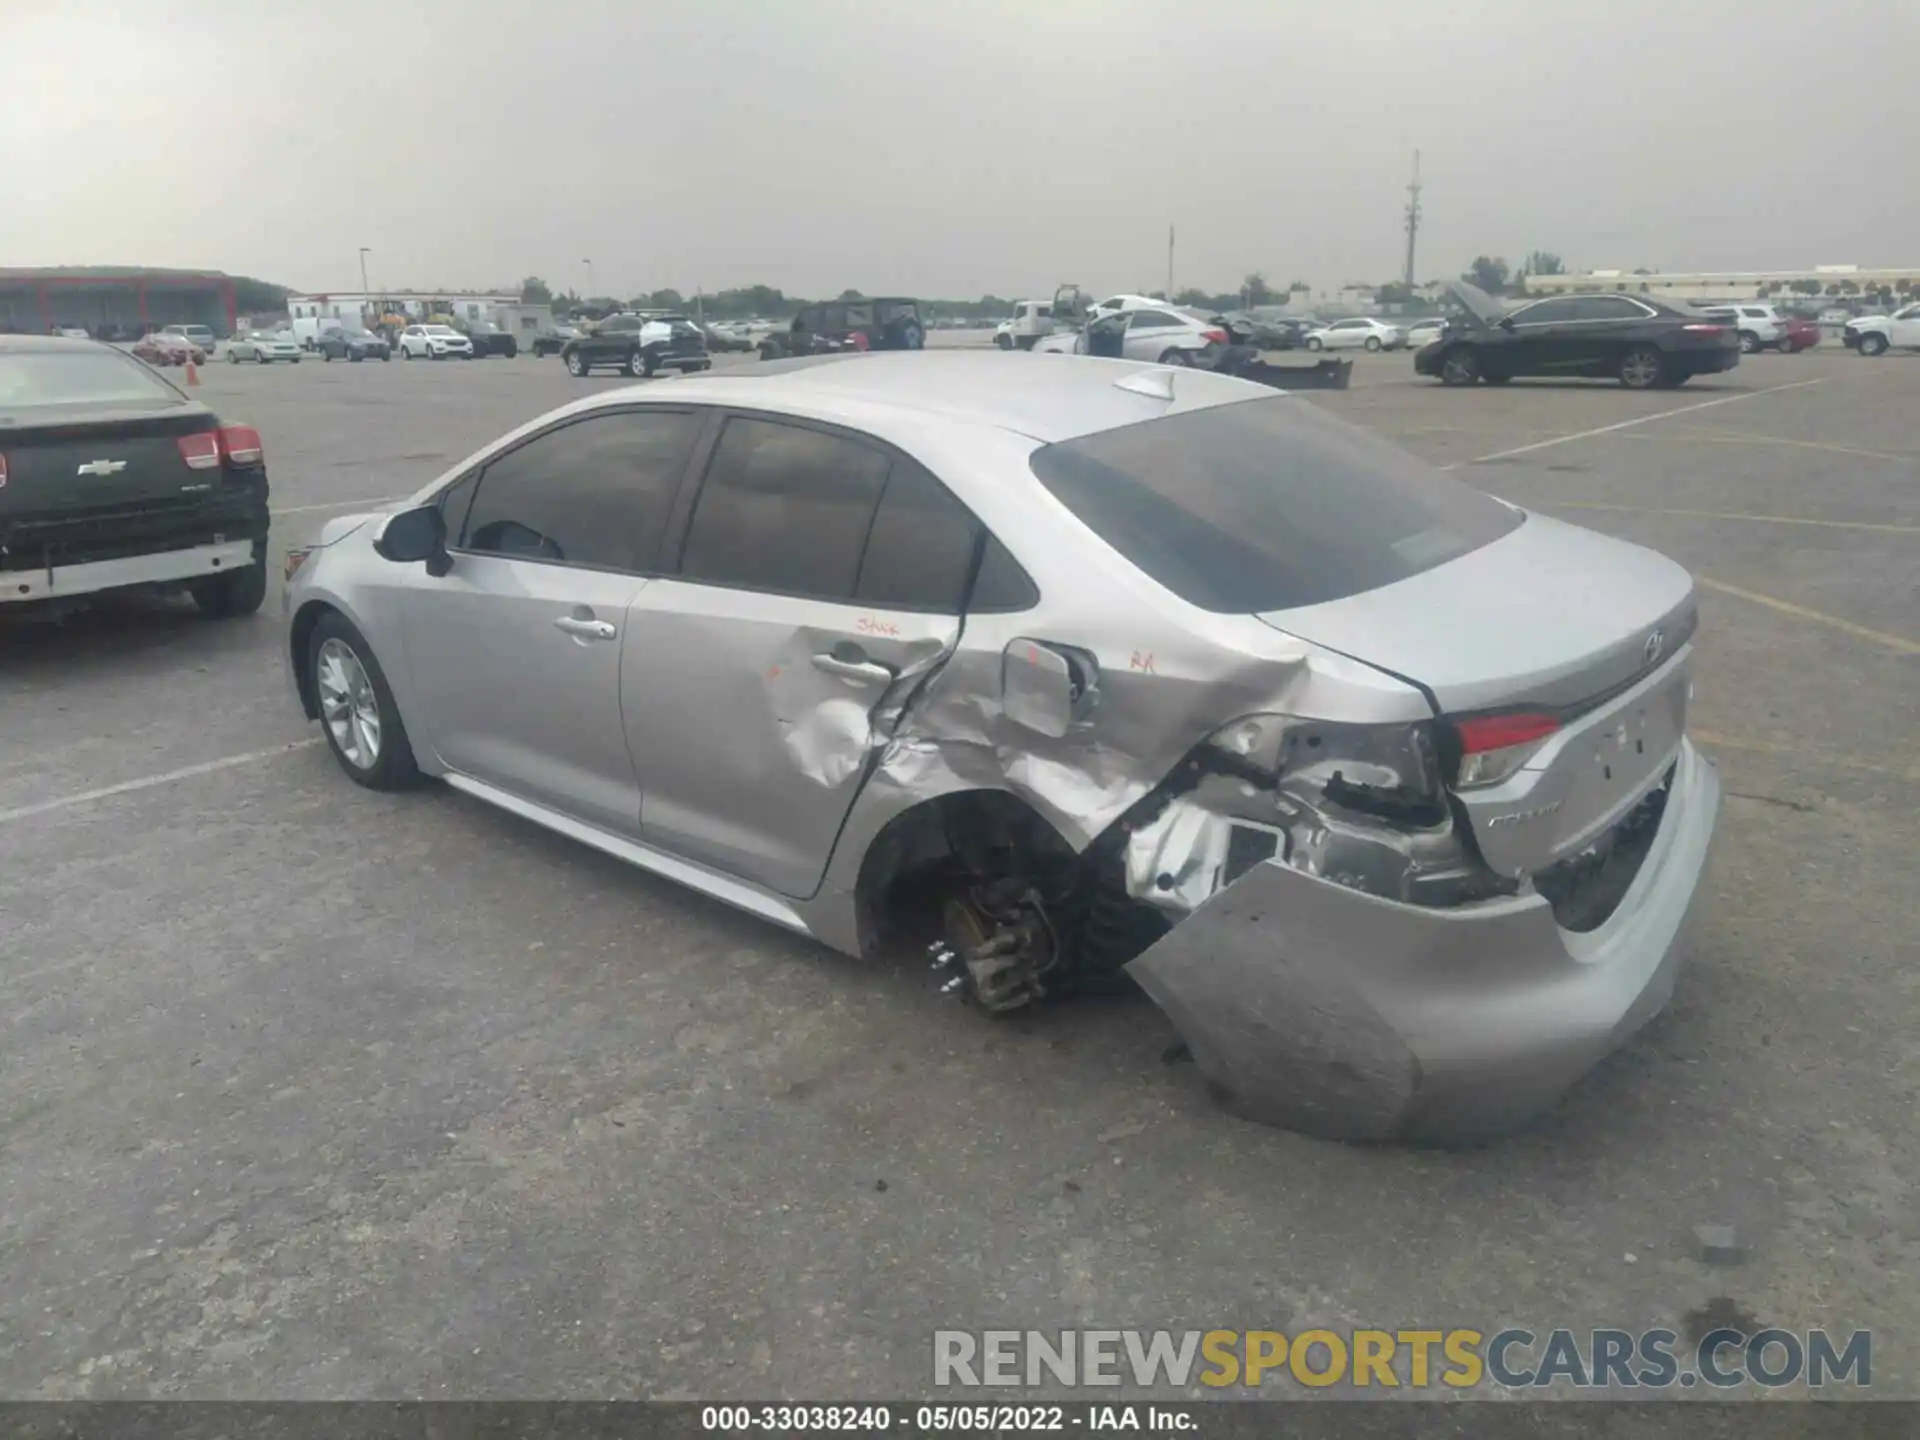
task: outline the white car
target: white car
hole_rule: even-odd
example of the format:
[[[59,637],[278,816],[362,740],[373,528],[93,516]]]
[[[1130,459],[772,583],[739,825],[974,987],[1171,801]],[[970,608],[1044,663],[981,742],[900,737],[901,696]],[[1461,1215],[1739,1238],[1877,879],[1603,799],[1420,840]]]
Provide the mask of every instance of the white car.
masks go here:
[[[1405,345],[1411,349],[1418,349],[1439,338],[1449,323],[1444,315],[1417,320],[1405,330]]]
[[[1092,317],[1080,332],[1056,332],[1038,341],[1032,348],[1037,354],[1072,354],[1212,369],[1231,340],[1228,331],[1215,322],[1172,307],[1111,311]]]
[[[1773,305],[1756,303],[1700,306],[1702,313],[1735,329],[1742,353],[1749,354],[1772,348],[1790,351],[1787,319]]]
[[[1913,303],[1895,311],[1890,315],[1867,315],[1851,321],[1844,328],[1842,338],[1845,346],[1869,357],[1881,355],[1891,348],[1920,349],[1920,303]]]
[[[1405,332],[1395,326],[1372,317],[1357,317],[1338,321],[1310,333],[1304,341],[1305,348],[1315,351],[1360,348],[1374,352],[1404,348],[1408,342]]]
[[[435,324],[414,324],[408,326],[401,332],[398,348],[403,359],[423,358],[440,359],[451,358],[472,359],[474,354],[471,339],[450,326]]]
[[[1169,302],[1140,294],[1122,293],[1110,297],[1091,306],[1086,314],[1089,321],[1104,315],[1141,309],[1162,309],[1167,307]]]
[[[301,347],[290,332],[271,333],[254,331],[241,336],[237,336],[229,342],[226,352],[227,362],[237,364],[244,360],[262,364],[283,361],[294,364],[299,364],[302,356]]]

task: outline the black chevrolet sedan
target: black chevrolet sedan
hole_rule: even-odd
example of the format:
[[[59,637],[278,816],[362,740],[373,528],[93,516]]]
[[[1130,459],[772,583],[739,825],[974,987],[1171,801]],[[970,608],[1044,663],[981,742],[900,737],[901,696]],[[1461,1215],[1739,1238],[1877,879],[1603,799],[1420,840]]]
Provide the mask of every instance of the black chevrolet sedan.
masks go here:
[[[1740,347],[1735,329],[1685,305],[1643,294],[1564,295],[1538,300],[1508,312],[1487,293],[1463,281],[1448,286],[1457,308],[1446,331],[1415,354],[1415,371],[1453,386],[1502,383],[1517,377],[1575,377],[1615,379],[1630,389],[1673,388],[1698,375],[1729,371],[1740,363]]]

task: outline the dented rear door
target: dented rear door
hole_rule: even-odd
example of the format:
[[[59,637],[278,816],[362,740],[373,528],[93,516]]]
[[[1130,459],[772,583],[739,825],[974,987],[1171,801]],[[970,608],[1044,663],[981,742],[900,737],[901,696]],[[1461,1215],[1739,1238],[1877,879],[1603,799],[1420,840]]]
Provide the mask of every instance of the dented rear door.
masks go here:
[[[648,843],[784,894],[803,897],[816,891],[839,830],[904,699],[953,648],[972,541],[961,510],[960,539],[942,551],[926,508],[926,473],[906,458],[852,432],[754,415],[732,415],[720,434],[691,510],[677,574],[650,583],[629,606],[622,664],[622,710],[643,793],[642,832]]]

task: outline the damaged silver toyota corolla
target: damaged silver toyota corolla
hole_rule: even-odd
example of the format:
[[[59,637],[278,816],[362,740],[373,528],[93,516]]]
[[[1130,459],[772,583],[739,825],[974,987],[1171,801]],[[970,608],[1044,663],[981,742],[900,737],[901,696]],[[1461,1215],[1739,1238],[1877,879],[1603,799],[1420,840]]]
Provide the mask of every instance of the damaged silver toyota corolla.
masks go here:
[[[1006,1012],[1123,966],[1171,1017],[1216,1095],[1244,1113],[1326,1136],[1464,1141],[1498,1135],[1547,1105],[1666,1001],[1719,808],[1716,775],[1684,737],[1696,605],[1689,575],[1662,556],[1488,498],[1301,400],[1225,376],[1117,361],[1018,359],[955,352],[800,360],[601,393],[522,426],[387,514],[338,519],[288,561],[289,654],[300,700],[353,780],[383,789],[426,775],[847,952],[926,942],[948,985],[990,1012]]]

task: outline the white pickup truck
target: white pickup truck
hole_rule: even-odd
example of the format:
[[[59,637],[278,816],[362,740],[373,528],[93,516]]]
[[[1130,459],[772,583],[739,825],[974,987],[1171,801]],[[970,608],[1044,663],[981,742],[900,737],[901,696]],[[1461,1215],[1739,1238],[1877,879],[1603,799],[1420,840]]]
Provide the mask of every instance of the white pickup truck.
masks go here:
[[[1023,300],[1016,303],[1013,316],[997,325],[992,340],[1002,351],[1016,349],[1031,350],[1038,340],[1054,332],[1053,302],[1041,300]]]
[[[1920,301],[1906,305],[1888,315],[1871,315],[1859,317],[1847,323],[1842,333],[1843,345],[1869,357],[1881,355],[1891,348],[1920,350]]]

